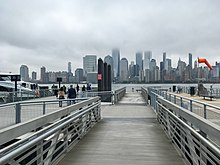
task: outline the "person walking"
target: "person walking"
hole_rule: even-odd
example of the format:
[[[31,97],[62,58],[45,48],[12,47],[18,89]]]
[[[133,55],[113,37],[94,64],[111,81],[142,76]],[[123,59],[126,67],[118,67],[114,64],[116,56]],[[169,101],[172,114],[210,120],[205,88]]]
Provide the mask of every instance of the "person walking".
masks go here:
[[[72,84],[71,86],[70,84],[70,87],[67,92],[67,98],[72,100],[69,101],[69,106],[71,103],[71,102],[75,103],[76,93],[75,87],[74,89]],[[74,99],[74,100],[73,101],[73,99]]]
[[[63,87],[61,87],[58,92],[58,96],[59,100],[64,99],[65,99],[65,93]],[[59,107],[62,107],[62,101],[59,101]]]
[[[85,85],[83,85],[82,90],[82,97],[85,97],[86,89]]]

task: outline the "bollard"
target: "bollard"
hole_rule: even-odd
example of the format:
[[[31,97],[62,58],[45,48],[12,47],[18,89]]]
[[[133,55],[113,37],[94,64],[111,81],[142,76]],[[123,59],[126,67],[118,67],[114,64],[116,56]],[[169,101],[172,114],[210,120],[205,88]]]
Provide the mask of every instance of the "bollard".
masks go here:
[[[206,105],[204,103],[204,118],[207,119],[207,118]]]
[[[46,114],[46,105],[44,101],[43,104],[43,115]]]
[[[21,107],[20,103],[18,103],[15,105],[16,111],[16,120],[15,118],[16,121],[15,122],[16,124],[21,122]]]
[[[190,110],[192,113],[192,100],[190,100]]]

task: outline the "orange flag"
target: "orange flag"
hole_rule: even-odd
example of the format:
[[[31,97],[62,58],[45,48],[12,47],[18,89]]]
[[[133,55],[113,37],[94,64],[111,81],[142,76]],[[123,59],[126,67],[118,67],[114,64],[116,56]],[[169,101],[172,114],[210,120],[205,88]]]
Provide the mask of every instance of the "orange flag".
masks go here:
[[[213,70],[212,66],[211,66],[207,60],[208,59],[202,58],[198,58],[198,63],[205,63],[211,71],[212,70]]]

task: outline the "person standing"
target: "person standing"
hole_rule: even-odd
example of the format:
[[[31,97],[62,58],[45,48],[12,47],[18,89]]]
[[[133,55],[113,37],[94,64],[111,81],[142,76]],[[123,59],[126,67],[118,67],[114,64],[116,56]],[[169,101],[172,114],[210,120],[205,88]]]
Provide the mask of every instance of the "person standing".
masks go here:
[[[61,100],[61,99],[65,99],[65,93],[63,88],[62,86],[59,90],[58,94],[58,98]],[[63,101],[59,101],[59,107],[62,107],[62,102]]]
[[[82,97],[85,97],[86,88],[85,85],[83,85],[82,90]]]
[[[79,85],[77,83],[76,90],[77,94],[79,91]]]
[[[75,103],[76,93],[75,87],[74,89],[72,84],[71,86],[70,84],[70,88],[68,89],[67,96],[68,99],[74,99],[75,100],[71,100],[69,102],[70,105],[71,103],[71,101],[73,101],[73,103]]]

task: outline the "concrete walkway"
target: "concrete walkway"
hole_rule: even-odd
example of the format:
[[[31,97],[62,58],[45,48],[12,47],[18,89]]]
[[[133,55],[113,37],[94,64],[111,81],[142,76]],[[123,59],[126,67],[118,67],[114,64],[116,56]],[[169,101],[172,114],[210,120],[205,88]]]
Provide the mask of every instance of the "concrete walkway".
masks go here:
[[[143,104],[140,93],[128,93],[118,105],[102,105],[102,115],[103,119],[97,124],[90,131],[59,163],[59,165],[105,165],[154,165],[180,165],[184,164],[183,160],[178,154],[172,144],[168,139],[156,120],[155,114],[150,107]]]

